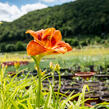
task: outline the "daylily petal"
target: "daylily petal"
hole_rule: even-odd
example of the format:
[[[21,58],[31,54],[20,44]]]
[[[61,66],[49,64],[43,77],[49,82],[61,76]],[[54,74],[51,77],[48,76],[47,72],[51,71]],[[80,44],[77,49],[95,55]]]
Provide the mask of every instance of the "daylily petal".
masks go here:
[[[62,36],[60,31],[59,30],[55,30],[53,36],[51,40],[51,42],[52,46],[51,44],[52,47],[56,45],[55,44],[62,40]]]
[[[47,49],[47,51],[42,54],[47,55],[56,54],[63,53],[63,54],[67,52],[67,49],[64,47],[60,47],[58,48],[52,49],[54,48]]]
[[[41,38],[44,30],[42,30],[35,32],[31,30],[27,30],[26,33],[28,33],[32,35],[35,41],[39,43],[39,44],[43,44],[41,42]]]
[[[57,44],[55,48],[64,47],[68,50],[66,51],[71,51],[72,49],[72,48],[69,44],[64,42],[65,41],[61,41],[58,43]]]
[[[53,34],[55,30],[55,28],[47,28],[44,32],[42,36],[42,38],[43,40],[47,38],[49,35],[49,38],[52,37]]]
[[[54,49],[54,52],[52,53],[63,53],[63,54],[67,52],[67,48],[65,47],[62,47]]]
[[[28,55],[29,55],[33,56],[38,55],[42,53],[46,52],[46,48],[33,40],[32,41],[31,40],[27,46],[27,51]]]
[[[52,42],[51,42],[55,29],[56,28],[49,28],[45,30],[44,31],[42,37],[42,41],[43,45],[47,48],[51,48],[52,46]]]
[[[42,37],[43,41],[42,39],[43,45],[45,45],[45,46],[50,48],[56,45],[56,42],[57,44],[60,40],[61,42],[62,37],[61,32],[58,30],[53,29],[55,28],[49,28],[45,30],[43,36]]]

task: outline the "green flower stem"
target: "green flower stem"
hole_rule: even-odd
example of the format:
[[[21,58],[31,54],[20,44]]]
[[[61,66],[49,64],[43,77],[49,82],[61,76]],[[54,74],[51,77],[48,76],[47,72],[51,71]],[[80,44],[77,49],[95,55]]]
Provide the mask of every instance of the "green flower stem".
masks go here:
[[[54,72],[53,71],[52,77],[53,87],[54,89],[55,83],[54,76]]]
[[[59,79],[59,84],[58,93],[60,91],[61,85],[61,78],[60,71],[58,71]]]
[[[34,57],[36,56],[32,56],[33,60],[34,59],[37,69],[37,71],[38,75],[37,73],[38,77],[38,84],[37,97],[37,107],[40,109],[40,102],[41,88],[41,74],[39,66],[41,58],[40,56]]]
[[[60,71],[57,71],[59,76],[59,85],[58,89],[57,102],[57,109],[58,107],[59,100],[59,96],[61,85],[61,78]]]
[[[55,85],[54,74],[54,70],[51,71],[52,79],[52,83],[53,89]]]

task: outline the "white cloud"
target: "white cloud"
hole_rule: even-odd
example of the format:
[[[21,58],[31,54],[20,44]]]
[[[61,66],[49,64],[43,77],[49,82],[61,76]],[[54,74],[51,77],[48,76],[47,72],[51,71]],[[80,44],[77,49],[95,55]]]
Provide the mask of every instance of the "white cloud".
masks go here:
[[[76,1],[74,0],[42,0],[43,2],[50,3],[56,3],[60,4],[72,1]]]
[[[31,4],[23,5],[21,8],[21,12],[26,13],[30,11],[36,10],[39,9],[46,8],[47,6],[47,5],[39,3],[35,3],[37,4]]]
[[[27,13],[27,12],[39,9],[45,8],[48,6],[40,3],[32,4],[28,4],[21,6],[20,10],[16,5],[10,5],[7,3],[1,3],[0,1],[0,21],[12,21]]]
[[[41,1],[48,2],[53,2],[57,0],[43,0]]]
[[[14,5],[11,6],[7,3],[0,3],[0,22],[1,20],[6,21],[10,21],[17,18],[19,16],[20,12],[20,10]]]
[[[67,2],[76,1],[74,0],[56,0],[59,2],[63,3]]]

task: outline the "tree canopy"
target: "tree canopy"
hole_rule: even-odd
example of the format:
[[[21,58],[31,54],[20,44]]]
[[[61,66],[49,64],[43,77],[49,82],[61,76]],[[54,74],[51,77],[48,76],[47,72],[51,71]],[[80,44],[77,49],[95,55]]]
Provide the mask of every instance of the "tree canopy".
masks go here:
[[[33,38],[25,34],[25,31],[29,29],[36,30],[43,29],[51,27],[55,27],[57,29],[61,30],[62,34],[64,38],[73,38],[78,36],[82,37],[82,35],[98,35],[101,39],[103,35],[107,35],[109,32],[109,27],[108,29],[109,21],[109,0],[77,0],[73,2],[66,3],[62,5],[51,7],[46,8],[41,10],[37,10],[30,12],[27,14],[12,22],[3,22],[0,26],[0,43],[3,42],[11,43],[15,43],[18,41],[22,41],[26,43],[27,42]]]

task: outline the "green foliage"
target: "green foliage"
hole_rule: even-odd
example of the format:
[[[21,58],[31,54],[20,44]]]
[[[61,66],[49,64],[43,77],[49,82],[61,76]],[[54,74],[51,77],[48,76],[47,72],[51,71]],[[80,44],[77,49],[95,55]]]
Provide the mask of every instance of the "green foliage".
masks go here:
[[[21,77],[17,77],[17,76],[19,73],[18,71],[15,76],[11,77],[7,75],[7,76],[4,75],[6,70],[6,68],[4,67],[2,68],[0,68],[0,109],[36,109],[38,100],[37,89],[38,91],[38,80],[37,76],[33,77],[29,75],[29,73],[26,75],[22,75]],[[54,91],[51,83],[50,81],[49,89],[47,90],[42,87],[43,92],[41,93],[40,108],[47,109],[66,109],[64,108],[73,109],[94,109],[100,106],[104,106],[109,105],[109,103],[104,103],[98,104],[92,107],[89,107],[85,106],[85,101],[90,100],[90,98],[86,99],[85,98],[85,92],[87,88],[89,91],[89,88],[86,84],[83,88],[81,93],[78,93],[73,95],[72,96],[73,92],[68,96],[65,95],[67,94],[64,94],[57,92]],[[47,75],[46,75],[42,77],[42,82],[46,77],[47,79]],[[77,101],[73,101],[71,100],[77,98],[78,96],[78,100]],[[60,95],[61,97],[58,96]],[[28,90],[27,88],[28,86]],[[63,98],[64,96],[64,100]],[[106,108],[108,109],[108,107]]]

